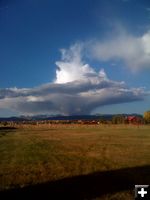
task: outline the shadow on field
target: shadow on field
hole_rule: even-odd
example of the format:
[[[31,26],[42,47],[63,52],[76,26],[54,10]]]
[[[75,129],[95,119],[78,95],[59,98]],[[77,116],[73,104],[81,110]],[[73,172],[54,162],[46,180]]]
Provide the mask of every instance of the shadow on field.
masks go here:
[[[0,127],[0,137],[2,137],[8,134],[9,133],[14,133],[14,131],[18,128],[14,127],[9,127],[11,126],[7,127],[9,126],[5,127]]]
[[[1,131],[6,130],[6,131],[9,130],[14,130],[18,128],[14,127],[7,126],[5,127],[0,127],[0,131],[3,130]]]
[[[74,200],[92,199],[104,195],[124,191],[128,190],[132,192],[135,184],[150,184],[150,165],[144,166],[131,168],[127,168],[116,170],[101,172],[97,172],[86,175],[77,176],[63,179],[42,184],[40,184],[23,188],[9,190],[0,192],[0,198],[7,199],[37,199],[41,197],[41,199],[60,199],[69,200],[76,199]]]

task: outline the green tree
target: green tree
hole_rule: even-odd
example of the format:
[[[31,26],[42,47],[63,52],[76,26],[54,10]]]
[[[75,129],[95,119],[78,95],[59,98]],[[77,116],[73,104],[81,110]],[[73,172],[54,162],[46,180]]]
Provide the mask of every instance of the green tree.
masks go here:
[[[112,122],[114,124],[121,124],[125,123],[125,119],[123,115],[115,115],[114,117],[113,115]]]
[[[150,111],[146,111],[145,113],[144,111],[144,119],[146,123],[150,123]]]

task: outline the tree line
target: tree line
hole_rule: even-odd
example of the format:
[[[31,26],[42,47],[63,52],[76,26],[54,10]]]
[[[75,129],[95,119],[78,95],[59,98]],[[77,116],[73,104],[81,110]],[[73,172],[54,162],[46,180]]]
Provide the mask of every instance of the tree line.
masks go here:
[[[149,124],[150,122],[150,111],[146,111],[143,116],[135,116],[137,115],[133,116],[135,115],[131,116],[117,115],[115,115],[113,116],[112,121],[113,124],[127,124],[131,123],[136,124]]]
[[[63,120],[38,120],[32,121],[34,120],[20,121],[0,121],[0,125],[5,126],[12,126],[26,124],[32,125],[49,124],[150,124],[150,111],[146,111],[143,116],[135,115],[124,115],[118,114],[120,115],[115,115],[110,119],[106,119],[102,117],[98,120]]]

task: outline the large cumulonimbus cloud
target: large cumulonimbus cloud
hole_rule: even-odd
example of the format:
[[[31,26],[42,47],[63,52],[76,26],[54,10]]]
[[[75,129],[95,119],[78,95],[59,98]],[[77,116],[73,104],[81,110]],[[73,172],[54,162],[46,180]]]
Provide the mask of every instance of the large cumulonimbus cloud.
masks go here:
[[[76,44],[67,50],[63,49],[62,52],[62,57],[61,61],[56,62],[57,67],[56,74],[56,78],[54,82],[43,85],[33,88],[24,88],[20,89],[16,88],[12,88],[0,89],[0,109],[6,108],[14,111],[14,110],[22,114],[52,114],[57,113],[66,115],[77,114],[88,114],[92,112],[95,108],[106,105],[144,100],[144,99],[149,93],[142,88],[128,88],[124,82],[118,82],[110,80],[102,68],[98,73],[90,66],[82,62],[82,45]]]

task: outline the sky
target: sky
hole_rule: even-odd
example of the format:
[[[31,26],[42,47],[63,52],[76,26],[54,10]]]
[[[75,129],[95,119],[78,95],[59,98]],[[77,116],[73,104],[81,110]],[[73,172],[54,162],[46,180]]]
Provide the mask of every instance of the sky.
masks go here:
[[[101,114],[120,113],[137,113],[141,114],[150,109],[150,4],[150,0],[49,0],[0,0],[0,117],[24,115],[54,114],[71,115],[92,114],[97,113]]]

